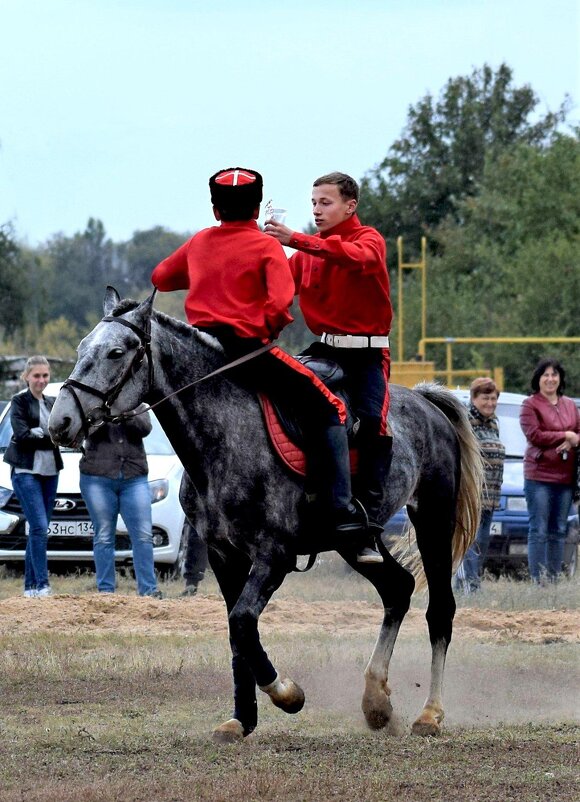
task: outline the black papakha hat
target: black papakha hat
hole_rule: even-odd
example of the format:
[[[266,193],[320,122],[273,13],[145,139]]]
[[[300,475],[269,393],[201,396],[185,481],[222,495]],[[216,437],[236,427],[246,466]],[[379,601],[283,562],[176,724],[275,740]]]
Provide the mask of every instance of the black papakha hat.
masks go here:
[[[209,184],[212,204],[218,207],[250,207],[254,208],[261,203],[263,195],[263,178],[257,171],[239,167],[231,167],[220,171],[210,177]]]

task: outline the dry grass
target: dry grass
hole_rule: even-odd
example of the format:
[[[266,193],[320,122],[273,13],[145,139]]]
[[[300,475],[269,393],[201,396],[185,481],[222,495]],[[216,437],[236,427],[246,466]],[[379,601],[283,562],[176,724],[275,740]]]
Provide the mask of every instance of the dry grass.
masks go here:
[[[373,643],[366,632],[296,634],[291,631],[269,633],[267,647],[278,666],[302,684],[308,697],[306,707],[298,716],[286,716],[261,695],[259,730],[241,745],[218,748],[211,740],[212,729],[231,714],[230,656],[226,637],[213,633],[151,635],[49,632],[0,637],[0,802],[142,802],[247,800],[383,802],[392,799],[410,800],[568,802],[577,799],[577,690],[579,686],[577,651],[573,643],[483,642],[455,639],[448,660],[446,690],[447,725],[441,738],[419,739],[408,735],[410,723],[425,699],[430,657],[428,643],[414,632],[402,634],[395,651],[390,679],[397,717],[389,733],[367,731],[360,712],[362,673]],[[485,583],[476,605],[498,610],[578,608],[578,580],[543,589],[503,580]],[[277,597],[306,601],[348,599],[377,601],[373,590],[355,576],[324,562],[314,573],[289,577]],[[93,576],[55,577],[52,585],[61,593],[90,593],[94,587]],[[0,600],[21,593],[21,578],[5,574],[0,583]],[[178,582],[164,584],[165,593],[175,599],[184,586]],[[217,592],[211,575],[202,586],[202,594]],[[134,594],[134,582],[121,578],[121,590]],[[474,598],[459,598],[459,604],[472,605]]]

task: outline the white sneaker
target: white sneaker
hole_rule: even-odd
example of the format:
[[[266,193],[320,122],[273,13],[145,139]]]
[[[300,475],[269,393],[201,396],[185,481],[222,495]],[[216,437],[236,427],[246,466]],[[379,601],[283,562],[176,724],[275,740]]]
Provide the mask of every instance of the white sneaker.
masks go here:
[[[37,592],[36,589],[28,589],[23,591],[23,596],[29,598],[33,598],[37,596]]]
[[[36,591],[36,597],[49,597],[53,595],[52,590],[50,586],[46,586]]]

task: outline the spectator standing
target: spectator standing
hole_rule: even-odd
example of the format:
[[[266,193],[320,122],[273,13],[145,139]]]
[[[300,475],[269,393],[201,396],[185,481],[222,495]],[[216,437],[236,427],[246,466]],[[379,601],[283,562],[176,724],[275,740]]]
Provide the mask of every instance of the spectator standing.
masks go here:
[[[565,396],[565,370],[558,360],[546,357],[537,364],[531,379],[532,395],[523,402],[520,414],[520,423],[527,440],[527,445],[524,458],[524,488],[529,516],[528,547],[528,565],[532,582],[539,583],[545,573],[550,580],[555,580],[561,572],[568,517],[574,491],[575,473],[575,451],[580,441],[580,413],[572,399]]]
[[[48,431],[48,420],[55,398],[43,394],[50,379],[50,366],[45,356],[32,356],[27,361],[25,369],[21,377],[29,387],[12,397],[10,411],[13,434],[3,459],[12,466],[11,475],[14,491],[21,505],[29,527],[25,556],[24,597],[44,597],[52,595],[48,576],[47,553],[48,530],[54,506],[58,483],[58,472],[64,467],[58,448],[52,443]]]
[[[150,433],[152,427],[149,412],[140,412],[144,404],[136,410],[141,413],[119,423],[105,423],[94,430],[83,443],[83,455],[80,461],[80,488],[95,530],[93,544],[97,588],[100,593],[114,593],[116,588],[115,555],[115,538],[118,515],[121,514],[128,531],[133,551],[133,563],[139,595],[161,598],[162,593],[158,590],[154,567],[152,536],[151,500],[147,478],[148,464],[142,439]]]
[[[478,440],[485,467],[485,483],[482,495],[482,507],[480,520],[475,540],[466,553],[456,575],[456,589],[462,588],[466,594],[479,590],[485,561],[489,545],[493,511],[499,508],[505,456],[505,448],[500,439],[498,420],[495,414],[500,393],[495,382],[486,376],[474,380],[470,386],[469,421]]]

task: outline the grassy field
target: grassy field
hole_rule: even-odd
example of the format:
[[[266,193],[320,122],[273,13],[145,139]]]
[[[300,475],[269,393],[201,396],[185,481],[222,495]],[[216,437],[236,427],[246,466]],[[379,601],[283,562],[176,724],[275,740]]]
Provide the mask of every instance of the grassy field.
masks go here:
[[[217,746],[211,739],[212,730],[232,713],[228,640],[221,634],[207,632],[142,635],[92,631],[42,631],[24,635],[15,630],[0,638],[0,801],[5,802],[182,801],[278,800],[282,802],[341,800],[376,802],[411,800],[566,802],[578,799],[578,646],[569,642],[482,641],[457,637],[450,650],[446,684],[446,726],[441,737],[422,739],[409,735],[409,726],[425,698],[430,659],[428,642],[413,631],[402,633],[394,653],[391,677],[396,718],[388,732],[370,732],[364,725],[360,707],[362,673],[374,641],[365,630],[296,632],[290,624],[287,631],[269,632],[266,646],[282,671],[292,675],[306,690],[307,703],[300,715],[286,716],[261,696],[259,730],[239,746]],[[485,583],[481,595],[458,599],[459,604],[498,612],[577,609],[579,582],[573,581],[542,589],[504,579]],[[291,576],[276,598],[297,599],[307,605],[323,600],[376,600],[372,588],[329,562],[307,576]],[[94,576],[54,577],[55,591],[68,594],[92,594]],[[21,577],[0,574],[0,603],[21,594]],[[201,587],[200,597],[179,602],[189,608],[218,592],[211,575]],[[182,582],[163,583],[169,599],[178,599]],[[120,590],[134,595],[134,582],[121,578]],[[42,616],[42,601],[31,601],[37,614]],[[424,607],[423,596],[413,602]]]

